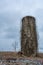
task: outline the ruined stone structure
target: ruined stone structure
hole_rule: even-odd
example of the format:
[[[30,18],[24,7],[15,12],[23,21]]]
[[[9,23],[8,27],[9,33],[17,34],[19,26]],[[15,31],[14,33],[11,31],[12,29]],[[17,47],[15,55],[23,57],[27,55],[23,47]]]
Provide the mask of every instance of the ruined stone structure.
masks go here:
[[[22,21],[21,36],[21,51],[25,54],[23,55],[35,57],[37,54],[37,50],[38,46],[37,41],[37,36],[36,29],[35,18],[31,16],[27,16],[23,18]]]

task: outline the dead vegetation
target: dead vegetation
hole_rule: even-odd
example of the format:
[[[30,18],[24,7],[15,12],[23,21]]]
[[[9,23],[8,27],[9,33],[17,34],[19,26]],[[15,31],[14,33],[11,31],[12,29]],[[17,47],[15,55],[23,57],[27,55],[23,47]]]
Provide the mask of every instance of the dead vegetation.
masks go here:
[[[38,53],[38,56],[36,57],[28,57],[23,54],[25,53],[18,51],[20,52],[0,52],[0,59],[4,59],[13,58],[17,57],[15,58],[21,58],[19,57],[25,58],[36,59],[36,58],[39,59],[43,59],[43,53]]]

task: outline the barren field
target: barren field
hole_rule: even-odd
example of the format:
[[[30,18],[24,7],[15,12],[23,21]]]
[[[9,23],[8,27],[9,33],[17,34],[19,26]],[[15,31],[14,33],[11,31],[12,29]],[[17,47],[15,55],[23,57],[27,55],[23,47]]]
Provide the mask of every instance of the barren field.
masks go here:
[[[16,57],[20,57],[20,54],[19,56],[17,52],[0,52],[0,59],[2,56],[3,59]],[[36,58],[42,58],[43,60],[43,53],[38,53],[38,57]],[[23,55],[22,55],[22,57],[27,57]]]
[[[43,53],[38,53],[38,57],[27,57],[23,55],[21,56],[17,54],[19,53],[15,52],[0,52],[0,65],[43,65]]]

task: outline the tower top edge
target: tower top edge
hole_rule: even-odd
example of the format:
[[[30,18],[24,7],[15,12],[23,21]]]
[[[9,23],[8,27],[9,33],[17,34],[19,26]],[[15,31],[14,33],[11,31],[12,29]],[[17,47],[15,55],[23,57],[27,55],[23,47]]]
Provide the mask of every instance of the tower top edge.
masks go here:
[[[33,16],[26,16],[22,18],[22,22],[25,18],[29,18],[28,19],[30,18],[35,20],[35,17]]]

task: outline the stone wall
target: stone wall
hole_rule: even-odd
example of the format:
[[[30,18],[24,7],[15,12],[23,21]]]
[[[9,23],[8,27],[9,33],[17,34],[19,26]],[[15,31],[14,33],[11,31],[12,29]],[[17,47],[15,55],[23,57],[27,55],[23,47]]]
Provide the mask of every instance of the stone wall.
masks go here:
[[[24,54],[24,55],[28,56],[32,56],[33,57],[37,55],[37,47],[38,49],[37,39],[36,26],[35,22],[36,24],[35,19],[35,18],[31,16],[27,16],[23,18],[22,21],[21,36],[21,50]]]

